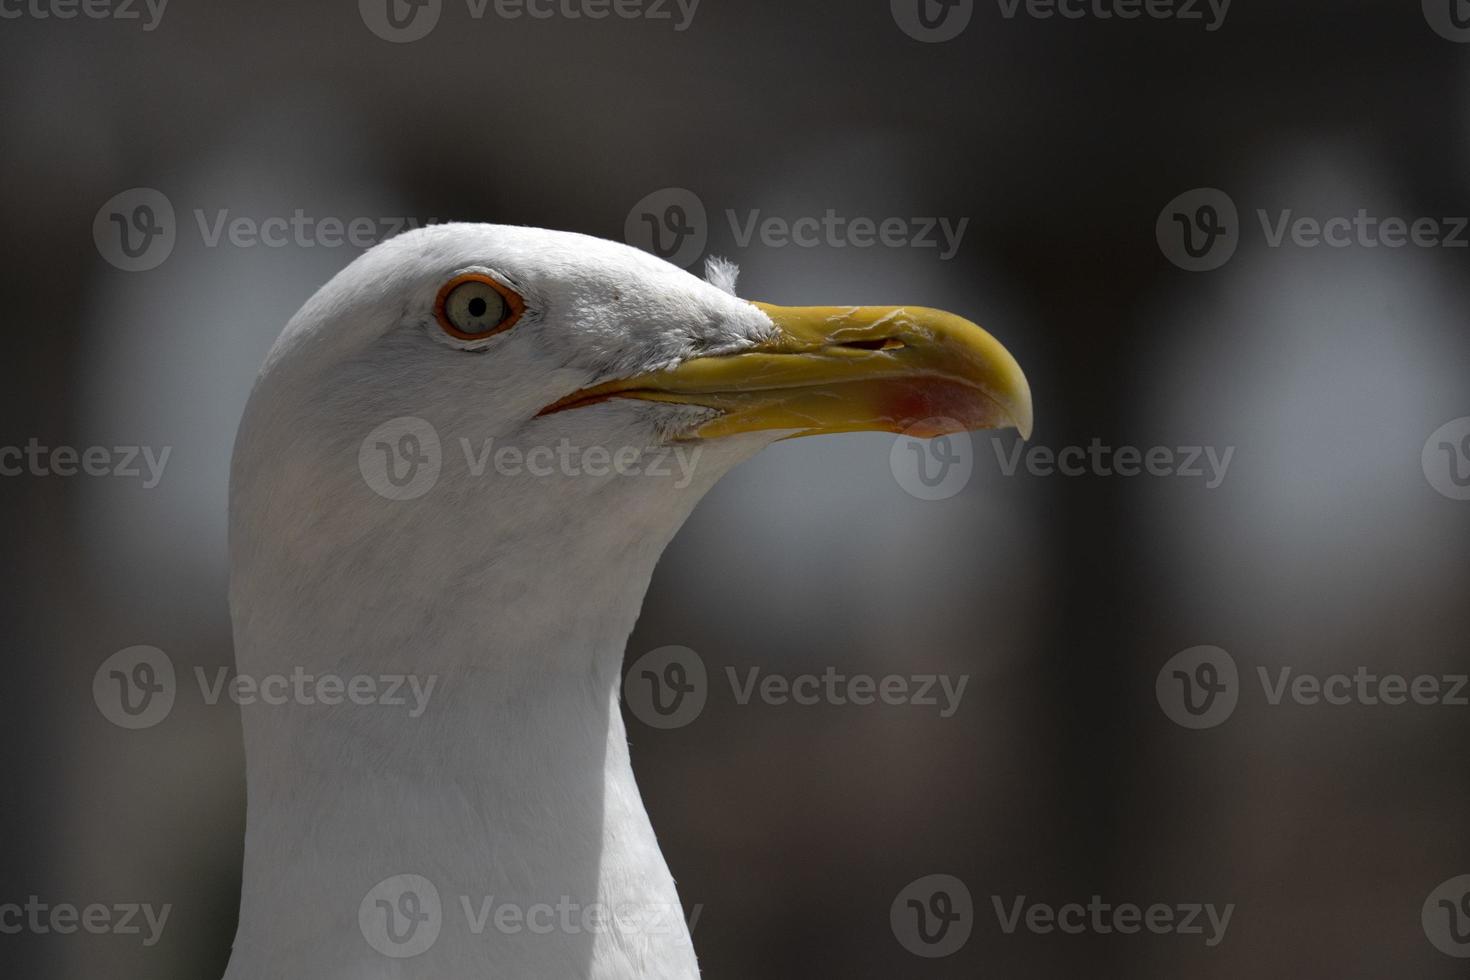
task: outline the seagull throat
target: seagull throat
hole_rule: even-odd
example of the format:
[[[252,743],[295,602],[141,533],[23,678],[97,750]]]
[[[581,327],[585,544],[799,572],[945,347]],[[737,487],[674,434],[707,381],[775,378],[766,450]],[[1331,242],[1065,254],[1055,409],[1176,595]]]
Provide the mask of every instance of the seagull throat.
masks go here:
[[[234,605],[253,609],[236,630],[241,671],[269,673],[303,661],[323,672],[390,677],[410,665],[421,688],[433,685],[427,707],[415,718],[407,704],[245,708],[248,787],[247,841],[241,922],[230,977],[542,977],[693,980],[698,972],[682,906],[634,781],[619,703],[620,664],[659,551],[688,511],[682,508],[642,525],[601,533],[574,519],[534,544],[507,529],[491,560],[466,547],[457,529],[419,529],[393,547],[366,539],[333,560],[357,570],[352,589],[341,570],[237,568]],[[392,938],[408,936],[411,909],[434,909],[432,945],[399,962]],[[393,895],[385,910],[362,904]],[[413,899],[401,905],[405,882]]]

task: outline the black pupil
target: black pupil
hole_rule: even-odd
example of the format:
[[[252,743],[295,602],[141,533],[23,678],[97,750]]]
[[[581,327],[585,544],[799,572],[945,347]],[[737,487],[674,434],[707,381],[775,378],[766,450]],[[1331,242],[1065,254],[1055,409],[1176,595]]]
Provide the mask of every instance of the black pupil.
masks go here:
[[[483,297],[476,297],[470,300],[467,308],[471,316],[478,318],[484,316],[489,306]]]

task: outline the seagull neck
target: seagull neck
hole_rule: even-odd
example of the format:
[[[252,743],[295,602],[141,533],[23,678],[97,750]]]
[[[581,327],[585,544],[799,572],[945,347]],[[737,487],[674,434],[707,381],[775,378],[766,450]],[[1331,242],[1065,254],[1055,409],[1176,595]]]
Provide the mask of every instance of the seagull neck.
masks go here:
[[[383,561],[366,577],[356,565],[357,595],[339,588],[334,570],[316,576],[236,574],[232,598],[241,675],[305,674],[306,701],[243,706],[248,783],[244,885],[236,961],[284,954],[282,961],[256,962],[263,973],[288,964],[296,971],[317,934],[341,934],[358,914],[382,917],[368,893],[385,881],[424,880],[437,892],[440,934],[425,956],[441,962],[446,976],[509,969],[512,976],[697,977],[677,897],[634,782],[618,701],[621,657],[660,548],[643,541],[609,565],[577,554],[512,570],[504,563],[444,565],[428,573],[418,561]],[[667,967],[585,972],[609,949],[628,945],[624,925],[599,922],[609,908],[638,909],[661,931],[639,941]],[[350,963],[387,970],[396,962],[351,926],[343,939]],[[330,946],[315,975],[334,977],[344,949]],[[530,919],[557,910],[550,934]],[[231,980],[253,977],[232,965]]]

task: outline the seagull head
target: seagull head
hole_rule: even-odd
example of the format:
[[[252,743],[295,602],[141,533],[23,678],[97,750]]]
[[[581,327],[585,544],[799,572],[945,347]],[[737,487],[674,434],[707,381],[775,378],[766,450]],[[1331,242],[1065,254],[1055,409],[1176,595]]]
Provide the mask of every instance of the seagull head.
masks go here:
[[[240,673],[261,677],[311,675],[423,682],[420,717],[383,704],[291,703],[243,711],[249,790],[241,920],[229,980],[274,976],[698,977],[691,941],[680,915],[668,930],[483,937],[448,928],[421,959],[385,959],[341,925],[355,907],[366,938],[394,904],[365,889],[407,870],[453,895],[488,894],[522,906],[561,901],[657,911],[680,906],[638,794],[618,704],[623,653],[659,555],[696,502],[730,468],[776,439],[870,429],[930,435],[981,427],[1031,427],[1030,395],[1018,364],[992,337],[962,318],[921,307],[778,307],[738,299],[729,265],[703,280],[633,248],[573,234],[470,223],[420,229],[371,249],[331,280],[293,318],[267,358],[239,428],[231,476],[231,608]]]
[[[865,430],[905,432],[925,438],[961,429],[1016,427],[1027,437],[1033,420],[1029,388],[1016,360],[988,333],[958,316],[922,307],[782,307],[736,297],[733,266],[715,260],[704,280],[629,246],[573,233],[455,222],[404,234],[366,253],[323,288],[292,321],[268,360],[265,375],[284,375],[345,420],[378,406],[415,405],[483,423],[504,438],[557,438],[574,431],[590,445],[639,430],[650,444],[766,433],[765,439]]]
[[[370,249],[324,286],[291,321],[269,356],[241,425],[232,480],[232,545],[236,570],[281,584],[302,568],[317,588],[324,570],[351,565],[389,584],[400,570],[429,595],[458,594],[510,562],[555,564],[562,583],[579,568],[612,569],[631,557],[642,562],[628,577],[641,579],[694,504],[724,472],[777,439],[871,429],[930,437],[967,429],[1032,426],[1031,394],[1019,365],[993,337],[961,317],[922,307],[783,307],[748,301],[735,295],[733,267],[716,262],[705,280],[632,247],[573,233],[457,222],[415,230]]]

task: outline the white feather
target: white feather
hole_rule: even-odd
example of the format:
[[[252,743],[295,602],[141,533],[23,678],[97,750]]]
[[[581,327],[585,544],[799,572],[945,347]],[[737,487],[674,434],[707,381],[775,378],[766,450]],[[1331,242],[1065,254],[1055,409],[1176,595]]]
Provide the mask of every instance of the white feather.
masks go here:
[[[259,378],[237,438],[231,485],[231,606],[240,674],[410,675],[436,685],[422,717],[386,705],[254,704],[243,708],[249,800],[241,920],[227,980],[388,980],[493,977],[515,980],[691,980],[699,974],[674,885],[637,792],[618,706],[621,659],[655,563],[697,501],[723,473],[778,435],[739,437],[704,445],[689,485],[658,477],[501,475],[492,454],[506,445],[659,448],[690,423],[687,408],[617,400],[538,419],[538,409],[597,380],[673,365],[686,357],[749,347],[774,329],[763,313],[725,291],[632,248],[572,234],[480,225],[441,225],[397,237],[366,254],[326,285],[287,326]],[[391,958],[371,947],[358,927],[358,907],[376,882],[401,874],[423,875],[437,887],[442,907],[440,935],[428,950],[410,959]],[[434,489],[415,500],[389,500],[372,491],[358,465],[364,436],[383,423],[407,415],[430,423],[440,438],[442,470]],[[464,269],[487,270],[523,293],[529,312],[515,328],[464,351],[442,341],[430,308],[441,283]],[[490,906],[662,909],[660,931],[615,921],[603,930],[506,931],[475,918]]]
[[[706,271],[705,278],[710,284],[732,296],[738,295],[737,288],[740,270],[738,265],[733,261],[717,256],[709,256],[706,260]]]

